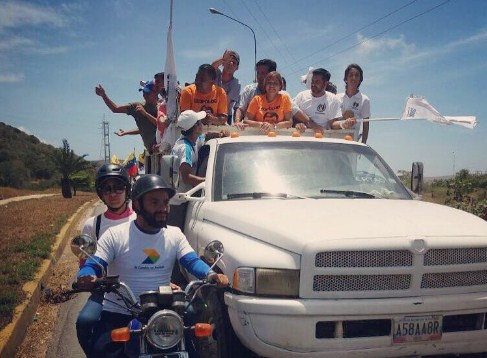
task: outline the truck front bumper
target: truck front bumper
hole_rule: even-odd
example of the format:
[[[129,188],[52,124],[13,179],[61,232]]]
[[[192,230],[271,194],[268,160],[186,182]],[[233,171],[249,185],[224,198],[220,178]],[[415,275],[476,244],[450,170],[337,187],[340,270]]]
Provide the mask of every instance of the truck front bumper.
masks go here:
[[[231,323],[237,335],[243,344],[254,352],[265,357],[400,357],[404,356],[455,353],[474,353],[487,351],[487,294],[483,293],[384,299],[342,299],[338,300],[296,299],[276,299],[239,295],[226,291],[225,298]],[[393,321],[406,317],[424,316],[439,315],[443,317],[443,332],[441,338],[436,340],[405,343],[393,343]],[[356,325],[357,321],[362,327],[356,335],[347,331],[347,327]],[[322,326],[333,327],[333,333],[324,333],[319,330]],[[459,322],[465,319],[465,324]]]

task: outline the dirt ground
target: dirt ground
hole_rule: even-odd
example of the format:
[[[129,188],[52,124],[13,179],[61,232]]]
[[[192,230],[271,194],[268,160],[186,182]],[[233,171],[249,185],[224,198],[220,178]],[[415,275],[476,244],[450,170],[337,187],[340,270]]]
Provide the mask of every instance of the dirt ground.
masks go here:
[[[74,276],[78,269],[77,260],[73,255],[63,255],[54,267],[53,273],[46,285],[47,294],[43,295],[44,299],[41,302],[37,310],[36,315],[28,329],[25,337],[15,356],[17,358],[29,358],[33,357],[40,358],[46,357],[47,351],[51,343],[53,332],[53,328],[56,323],[59,309],[59,303],[66,299],[62,294],[63,290],[69,289]]]
[[[95,193],[80,193],[71,199],[64,199],[60,196],[31,200],[26,200],[1,206],[4,215],[0,216],[0,225],[2,229],[2,235],[0,239],[0,246],[3,250],[32,236],[39,232],[48,232],[57,215],[71,216],[82,204],[97,197]],[[78,269],[77,260],[74,255],[63,254],[57,262],[49,279],[44,282],[45,287],[41,302],[27,332],[23,343],[18,349],[16,357],[45,357],[53,331],[52,327],[56,324],[59,303],[66,299],[62,294],[65,289],[69,289],[74,276]],[[79,233],[79,227],[86,219],[92,210],[85,210],[84,214],[76,224],[71,226],[70,231],[66,233],[69,237],[73,237]],[[32,194],[19,191],[7,196],[11,197],[21,195]]]

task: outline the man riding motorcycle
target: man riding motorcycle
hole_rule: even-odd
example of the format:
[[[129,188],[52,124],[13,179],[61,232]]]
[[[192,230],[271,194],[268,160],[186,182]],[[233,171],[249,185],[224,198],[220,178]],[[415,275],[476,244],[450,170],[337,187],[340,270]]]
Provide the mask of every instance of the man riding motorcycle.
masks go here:
[[[88,259],[84,266],[79,270],[77,282],[80,288],[92,288],[97,278],[103,275],[102,266],[108,275],[118,275],[132,290],[136,298],[141,293],[162,285],[169,285],[173,266],[176,261],[193,275],[199,278],[207,278],[214,281],[221,287],[228,285],[228,278],[224,275],[213,272],[205,262],[201,260],[190,246],[184,235],[179,228],[166,225],[169,209],[169,201],[175,193],[174,189],[168,186],[160,176],[153,174],[147,174],[138,179],[133,188],[132,195],[132,205],[137,215],[134,221],[126,223],[110,228],[100,237],[94,259]],[[109,292],[105,297],[100,320],[95,327],[93,335],[93,356],[117,357],[123,354],[123,344],[111,342],[110,335],[113,329],[126,326],[133,317],[121,306],[116,304],[116,298]]]

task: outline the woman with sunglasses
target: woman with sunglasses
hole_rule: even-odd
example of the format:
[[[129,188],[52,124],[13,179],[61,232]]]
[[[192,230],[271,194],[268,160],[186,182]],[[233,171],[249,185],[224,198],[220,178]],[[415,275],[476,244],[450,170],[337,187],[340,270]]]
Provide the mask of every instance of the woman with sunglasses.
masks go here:
[[[95,179],[95,184],[96,192],[107,208],[103,214],[91,217],[86,221],[81,232],[97,239],[110,227],[126,222],[134,220],[136,216],[129,203],[131,186],[129,176],[127,172],[122,166],[115,164],[104,164],[98,169]],[[90,356],[91,350],[91,345],[92,331],[95,324],[99,319],[102,311],[103,295],[99,294],[93,293],[79,313],[76,323],[77,334],[79,343],[87,356]],[[83,265],[85,260],[80,260],[80,267]]]

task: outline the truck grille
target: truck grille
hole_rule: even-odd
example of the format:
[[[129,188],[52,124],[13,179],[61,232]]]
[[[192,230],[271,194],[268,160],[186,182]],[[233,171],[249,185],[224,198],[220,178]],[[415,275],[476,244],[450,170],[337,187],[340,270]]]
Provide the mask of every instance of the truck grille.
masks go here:
[[[313,283],[313,291],[361,291],[390,290],[404,290],[410,287],[411,275],[315,275]]]
[[[423,252],[417,252],[409,249],[387,250],[341,251],[322,251],[314,254],[314,266],[307,266],[312,272],[312,282],[307,284],[312,291],[308,295],[303,291],[301,297],[322,298],[336,298],[359,297],[363,298],[380,297],[402,297],[418,295],[428,295],[460,292],[464,293],[468,292],[468,288],[487,291],[487,246],[476,248],[432,248]],[[311,276],[305,273],[306,267],[302,272],[302,278]]]
[[[450,265],[473,264],[476,263],[483,263],[487,262],[487,248],[463,248],[459,249],[434,249],[427,251],[424,257],[424,265],[427,266]]]
[[[321,252],[315,255],[315,267],[387,267],[411,266],[413,256],[411,252],[406,250],[400,250],[396,251],[390,250],[386,250],[382,251],[347,251]]]

